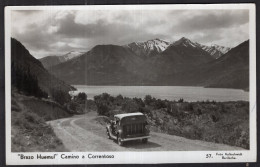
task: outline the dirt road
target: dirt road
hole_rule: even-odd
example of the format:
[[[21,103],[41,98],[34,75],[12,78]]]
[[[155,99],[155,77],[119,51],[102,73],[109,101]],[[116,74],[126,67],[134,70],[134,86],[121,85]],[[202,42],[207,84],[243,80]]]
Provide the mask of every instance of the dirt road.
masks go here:
[[[216,150],[243,150],[243,148],[236,147],[208,142],[196,140],[192,140],[181,137],[170,135],[165,134],[161,133],[151,132],[151,137],[146,145],[138,141],[130,141],[125,143],[123,147],[117,145],[117,143],[112,140],[107,139],[105,128],[100,124],[96,122],[97,116],[95,112],[90,112],[84,115],[78,115],[73,117],[55,120],[47,122],[53,127],[56,134],[62,141],[67,149],[74,152],[93,151],[196,151],[207,150],[211,151]]]

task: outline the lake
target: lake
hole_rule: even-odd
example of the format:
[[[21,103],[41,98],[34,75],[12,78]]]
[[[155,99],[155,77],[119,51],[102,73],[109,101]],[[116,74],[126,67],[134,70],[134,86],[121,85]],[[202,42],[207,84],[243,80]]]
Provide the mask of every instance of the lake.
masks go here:
[[[249,101],[249,93],[242,90],[237,89],[215,88],[192,87],[190,86],[95,86],[77,85],[73,85],[78,91],[71,91],[70,94],[75,95],[81,92],[86,92],[88,99],[93,99],[94,96],[104,93],[107,93],[113,96],[116,96],[120,94],[125,97],[133,98],[134,97],[143,98],[147,95],[151,95],[153,97],[162,99],[173,100],[178,100],[182,98],[186,101],[204,101],[208,100],[213,101],[211,100],[218,101],[236,101],[240,100]]]

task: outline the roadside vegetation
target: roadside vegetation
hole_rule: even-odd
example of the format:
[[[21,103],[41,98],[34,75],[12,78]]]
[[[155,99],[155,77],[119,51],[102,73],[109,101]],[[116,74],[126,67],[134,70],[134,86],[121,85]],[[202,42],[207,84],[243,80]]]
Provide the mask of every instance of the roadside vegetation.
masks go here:
[[[45,151],[67,151],[60,139],[57,138],[51,126],[45,122],[48,121],[63,118],[72,116],[74,114],[81,114],[87,111],[89,108],[85,105],[88,103],[95,105],[93,101],[89,102],[85,93],[81,93],[73,98],[70,95],[60,91],[56,91],[53,97],[49,98],[41,98],[33,96],[29,96],[13,87],[12,89],[11,108],[11,125],[12,143],[11,148],[13,152],[22,152]]]
[[[68,94],[70,93],[57,89],[52,89],[48,92],[43,91],[39,86],[37,77],[32,74],[29,68],[27,69],[12,63],[12,77],[11,84],[12,82],[11,105],[11,140],[12,144],[11,147],[12,151],[16,152],[49,151],[66,151],[60,139],[57,138],[53,130],[46,122],[52,120],[72,116],[73,114],[77,114],[84,113],[87,109],[86,105],[88,102],[86,93],[81,93],[77,96],[73,98]]]
[[[25,92],[12,87],[11,110],[11,125],[12,143],[11,147],[12,151],[16,152],[49,151],[66,151],[66,150],[61,141],[56,136],[52,128],[45,122],[48,121],[63,118],[72,116],[74,114],[82,114],[88,110],[87,103],[95,105],[93,101],[87,100],[87,96],[85,93],[81,93],[73,98],[67,93],[57,90],[53,91],[51,97],[47,98],[40,97],[36,96],[30,96]]]
[[[201,101],[199,102],[187,102],[183,99],[179,99],[178,101],[172,101],[157,99],[148,95],[143,99],[139,98],[128,98],[120,95],[113,97],[106,93],[102,94],[94,97],[94,101],[96,105],[98,114],[110,117],[116,114],[122,113],[141,112],[146,115],[151,126],[151,130],[168,134],[180,136],[191,139],[195,139],[231,145],[246,148],[244,149],[249,149],[249,102],[242,101],[230,102]]]
[[[42,111],[43,104],[38,106],[37,110],[33,110],[24,103],[25,99],[28,103],[31,98],[26,96],[15,93],[16,94],[12,93],[11,112],[11,125],[12,129],[11,130],[11,150],[14,152],[19,152],[50,151],[66,151],[66,150],[61,141],[55,135],[52,128],[46,123],[45,119],[36,113],[35,111]]]

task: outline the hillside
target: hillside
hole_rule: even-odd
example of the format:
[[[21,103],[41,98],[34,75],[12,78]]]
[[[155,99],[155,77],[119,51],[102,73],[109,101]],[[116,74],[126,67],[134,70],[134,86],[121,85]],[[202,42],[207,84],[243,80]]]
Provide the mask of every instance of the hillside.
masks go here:
[[[186,38],[181,38],[181,39],[177,41],[170,46],[163,52],[161,54],[157,59],[155,64],[156,68],[154,69],[159,69],[158,73],[160,73],[160,75],[167,75],[172,74],[176,75],[184,71],[192,70],[196,68],[201,64],[205,64],[213,60],[213,59],[209,54],[209,53],[205,51],[201,48],[197,46],[193,42]]]
[[[83,54],[84,54],[84,52],[80,52],[72,51],[64,55],[60,56],[49,56],[39,59],[39,60],[43,65],[46,69],[47,69],[58,64],[65,62],[69,60],[77,57]]]
[[[122,46],[110,45],[98,45],[88,52],[77,58],[58,65],[51,68],[48,70],[58,77],[66,81],[71,84],[78,84],[101,85],[108,85],[112,84],[119,85],[125,85],[131,83],[138,84],[142,82],[143,77],[138,76],[141,75],[140,70],[144,61],[140,57],[136,55],[128,49]]]
[[[202,49],[209,53],[213,58],[217,59],[219,58],[229,51],[231,48],[218,45],[214,44],[215,45],[208,46],[199,44],[197,45],[201,45],[199,46],[203,48]]]
[[[239,45],[232,49],[224,55],[215,61],[208,64],[204,69],[206,68],[209,70],[203,70],[205,74],[204,74],[206,78],[209,78],[203,83],[208,87],[221,87],[230,88],[249,89],[249,40],[247,40]]]
[[[59,64],[63,62],[61,58],[58,56],[48,56],[40,59],[39,60],[45,68],[48,68],[55,65]]]
[[[50,100],[51,101],[36,98],[34,97],[30,97],[19,94],[17,91],[12,89],[11,110],[11,128],[12,126],[11,133],[11,148],[12,152],[32,152],[37,151],[44,152],[67,151],[61,140],[56,136],[52,128],[45,121],[50,120],[67,117],[71,115],[65,111],[61,106],[54,102]]]
[[[62,90],[67,92],[68,91],[74,89],[73,87],[60,80],[48,72],[43,66],[40,61],[34,58],[29,52],[20,42],[15,39],[11,38],[11,57],[12,65],[16,67],[20,67],[18,68],[29,73],[34,76],[37,77],[38,83],[41,89],[48,93],[53,89],[57,89]],[[17,76],[13,76],[11,77],[15,77]]]

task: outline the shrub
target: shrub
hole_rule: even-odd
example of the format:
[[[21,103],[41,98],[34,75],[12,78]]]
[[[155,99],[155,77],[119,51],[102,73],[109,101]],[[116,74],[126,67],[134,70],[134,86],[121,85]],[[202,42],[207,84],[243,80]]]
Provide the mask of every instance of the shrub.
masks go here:
[[[87,100],[87,102],[85,108],[88,109],[93,110],[97,110],[97,107],[94,101],[92,100]]]
[[[126,100],[122,106],[122,110],[123,110],[128,113],[131,113],[139,111],[139,107],[138,104],[133,100],[129,99],[127,100]]]
[[[103,103],[101,103],[97,105],[98,110],[97,111],[99,115],[106,115],[107,117],[109,110],[110,112],[110,107],[107,105]]]
[[[77,101],[84,102],[87,100],[87,96],[86,93],[82,92],[80,92],[76,97]]]
[[[109,113],[108,112],[112,109],[112,105],[114,101],[114,98],[108,94],[107,93],[103,93],[103,94],[96,96],[94,96],[94,100],[97,107],[97,111],[99,115],[106,115],[106,117]]]
[[[157,109],[166,108],[167,105],[166,105],[165,101],[160,100],[162,99],[157,99],[155,103],[155,108]]]
[[[226,109],[224,104],[221,104],[220,111],[222,113],[227,113],[228,111]]]
[[[181,98],[177,101],[180,103],[184,102],[184,100],[185,99]]]
[[[60,104],[63,105],[69,102],[70,102],[71,98],[70,94],[69,96],[69,93],[66,92],[61,90],[56,89],[52,89],[51,92],[51,93],[53,100],[54,100]]]
[[[220,118],[215,115],[211,115],[212,120],[213,122],[217,122],[219,119]]]
[[[183,109],[186,111],[193,111],[194,107],[193,109],[193,103],[187,103],[183,104]]]
[[[72,101],[68,103],[68,109],[72,111],[73,111],[74,114],[76,112],[78,107],[79,107],[79,104],[73,101]]]
[[[118,106],[122,105],[122,104],[124,100],[123,96],[121,95],[119,95],[115,97],[114,103]]]
[[[152,95],[146,95],[144,99],[144,102],[146,105],[150,105],[153,101],[152,97],[150,96]]]
[[[137,103],[139,107],[145,107],[145,104],[141,98],[133,98],[133,100]]]
[[[174,104],[169,104],[167,107],[167,112],[174,116],[177,116],[179,112],[179,108],[176,103],[172,103]]]

